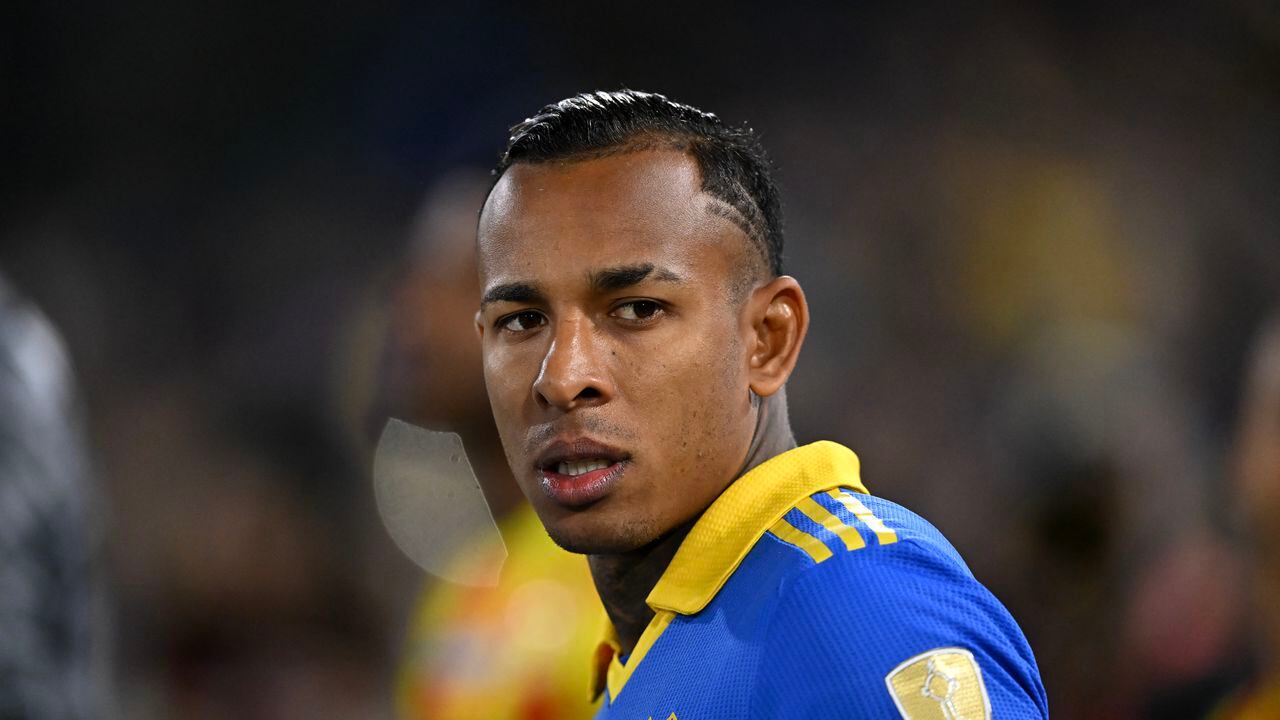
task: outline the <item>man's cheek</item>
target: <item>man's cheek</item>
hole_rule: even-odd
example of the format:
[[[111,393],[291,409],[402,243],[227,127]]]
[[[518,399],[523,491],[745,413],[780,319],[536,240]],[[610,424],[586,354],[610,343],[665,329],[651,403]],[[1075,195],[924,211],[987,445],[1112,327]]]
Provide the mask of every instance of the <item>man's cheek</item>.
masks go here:
[[[518,380],[521,368],[515,362],[509,351],[499,350],[486,355],[484,366],[484,373],[491,400],[496,408],[501,403],[507,402],[517,390]]]

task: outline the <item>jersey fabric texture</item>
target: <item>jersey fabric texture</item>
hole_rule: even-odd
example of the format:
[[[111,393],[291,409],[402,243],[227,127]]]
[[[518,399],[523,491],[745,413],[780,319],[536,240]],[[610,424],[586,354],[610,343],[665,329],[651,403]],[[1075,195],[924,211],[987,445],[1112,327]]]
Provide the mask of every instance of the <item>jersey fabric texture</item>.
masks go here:
[[[973,576],[956,551],[929,523],[898,505],[865,493],[854,452],[836,443],[818,442],[778,455],[736,480],[698,520],[646,601],[656,614],[629,656],[621,657],[611,626],[597,652],[594,685],[603,698],[597,719],[680,720],[748,718],[857,718],[1024,719],[1048,717],[1046,697],[1031,649],[1009,612]]]

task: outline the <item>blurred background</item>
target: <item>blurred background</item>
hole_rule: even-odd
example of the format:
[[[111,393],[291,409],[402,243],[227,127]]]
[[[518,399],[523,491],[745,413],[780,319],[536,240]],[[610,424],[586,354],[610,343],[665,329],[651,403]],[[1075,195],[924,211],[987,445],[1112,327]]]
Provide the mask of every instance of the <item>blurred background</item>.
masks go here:
[[[837,439],[859,452],[869,488],[932,519],[1020,622],[1036,652],[1055,718],[1208,717],[1265,690],[1276,671],[1274,568],[1280,490],[1280,402],[1256,339],[1280,300],[1280,8],[1266,0],[1207,3],[704,3],[663,7],[538,0],[516,3],[183,3],[131,0],[112,3],[9,3],[0,17],[0,269],[13,296],[5,311],[43,327],[14,383],[56,387],[58,445],[42,451],[75,467],[41,464],[51,496],[1,494],[0,541],[15,535],[20,512],[53,536],[76,627],[54,643],[75,672],[46,672],[31,691],[76,699],[61,710],[3,717],[268,718],[393,717],[416,665],[410,628],[433,592],[423,573],[397,553],[378,521],[369,480],[369,447],[388,414],[461,433],[500,516],[518,507],[492,440],[470,323],[474,273],[468,253],[475,216],[508,127],[546,103],[583,90],[625,87],[657,91],[757,129],[777,164],[787,218],[787,268],[808,290],[814,322],[789,395],[800,440]],[[0,709],[22,669],[35,655],[0,651]],[[41,565],[0,575],[0,595],[26,598]],[[0,545],[12,567],[26,540]],[[559,717],[534,701],[520,717]],[[1252,406],[1260,429],[1241,444]]]

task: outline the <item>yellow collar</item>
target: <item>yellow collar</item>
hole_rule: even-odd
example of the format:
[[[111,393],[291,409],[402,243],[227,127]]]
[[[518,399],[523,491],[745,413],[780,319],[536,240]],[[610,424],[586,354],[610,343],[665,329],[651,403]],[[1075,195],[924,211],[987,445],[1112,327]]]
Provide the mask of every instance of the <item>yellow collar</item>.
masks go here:
[[[802,499],[821,491],[844,487],[867,493],[859,477],[859,460],[851,450],[834,442],[820,441],[775,456],[734,481],[698,519],[646,601],[656,614],[624,666],[617,657],[620,650],[615,629],[605,616],[604,632],[591,669],[592,699],[598,698],[608,684],[611,697],[616,698],[634,669],[676,614],[695,614],[707,606],[765,532]]]
[[[645,601],[655,612],[665,610],[680,614],[694,614],[706,607],[766,531],[802,499],[818,492],[838,487],[849,487],[863,494],[867,492],[859,477],[859,460],[853,452],[839,443],[819,441],[775,456],[737,479],[707,509],[684,540],[670,564]]]

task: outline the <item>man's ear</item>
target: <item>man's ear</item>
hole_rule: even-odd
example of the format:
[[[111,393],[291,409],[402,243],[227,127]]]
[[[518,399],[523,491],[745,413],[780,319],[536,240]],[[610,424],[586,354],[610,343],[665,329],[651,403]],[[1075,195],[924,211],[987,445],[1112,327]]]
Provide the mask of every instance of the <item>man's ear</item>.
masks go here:
[[[748,347],[748,379],[750,389],[762,398],[773,395],[784,385],[794,368],[809,324],[809,311],[804,293],[798,282],[791,276],[780,276],[770,282],[754,290],[747,302],[747,318],[750,335]]]

